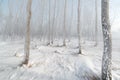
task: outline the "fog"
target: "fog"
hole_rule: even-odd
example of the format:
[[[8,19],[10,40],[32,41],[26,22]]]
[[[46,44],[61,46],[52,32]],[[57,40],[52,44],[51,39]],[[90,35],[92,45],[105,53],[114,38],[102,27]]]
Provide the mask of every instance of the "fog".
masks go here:
[[[34,0],[32,4],[32,11],[31,30],[31,36],[34,37],[41,38],[39,37],[44,36],[46,39],[48,35],[49,25],[49,8],[50,10],[50,21],[51,31],[53,31],[54,37],[55,38],[62,37],[63,35],[64,16],[64,0],[56,0],[56,4],[55,5],[55,0],[50,0],[50,8],[49,5],[49,0]],[[11,37],[13,38],[17,36],[24,38],[25,29],[26,25],[26,17],[27,15],[26,10],[27,4],[27,0],[1,0],[0,5],[0,34],[2,37],[0,38],[6,38]],[[88,37],[87,38],[91,36],[92,39],[94,39],[95,33],[95,0],[81,0],[81,16],[80,20],[81,28],[80,27],[82,37],[84,38]],[[66,25],[67,34],[67,38],[70,37],[75,37],[77,34],[77,0],[67,0],[66,17],[65,21],[66,21],[65,25]],[[119,11],[119,7],[118,3],[120,3],[120,1],[118,0],[113,1],[111,0],[110,5],[110,19],[112,27],[112,31],[113,37],[116,37],[116,33],[117,35],[120,31],[120,26],[119,22],[120,20]],[[97,9],[98,15],[98,28],[99,38],[101,39],[102,32],[101,31],[102,27],[101,26],[101,4],[101,0],[98,0],[97,4],[98,10]]]
[[[116,80],[120,80],[120,40],[120,35],[119,37],[120,31],[120,0],[0,0],[0,76],[1,74],[0,80],[105,80],[109,79]],[[102,7],[101,5],[102,2]]]

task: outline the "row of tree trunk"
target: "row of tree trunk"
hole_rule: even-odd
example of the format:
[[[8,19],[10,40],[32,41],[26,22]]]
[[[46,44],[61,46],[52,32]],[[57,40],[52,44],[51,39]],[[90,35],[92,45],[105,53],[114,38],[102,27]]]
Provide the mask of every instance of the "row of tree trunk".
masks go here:
[[[103,0],[101,1],[102,5],[101,7],[102,11],[101,9],[102,15],[101,17],[102,21],[102,28],[103,34],[104,46],[104,50],[102,60],[102,80],[112,80],[111,69],[111,58],[112,48],[111,33],[111,28],[109,18],[109,0]],[[28,15],[27,18],[26,35],[25,40],[25,55],[26,53],[25,59],[23,63],[24,64],[28,65],[29,61],[30,47],[30,26],[31,16],[31,12],[32,0],[28,0],[27,11],[28,14],[26,15]],[[79,52],[79,54],[82,54],[81,48],[81,44],[80,40],[81,42],[80,29],[80,0],[78,0],[78,25],[77,23],[78,36]],[[63,43],[64,47],[66,45],[65,41],[66,39],[65,40],[66,36],[66,21],[65,23],[66,19],[65,21],[66,17],[66,0],[65,0],[64,15],[64,36]],[[96,4],[96,17],[95,15],[96,19],[96,25],[95,23],[96,29],[95,27],[96,33],[96,44],[94,45],[97,45],[97,35],[98,37],[97,32],[97,0],[95,0]],[[49,31],[51,27],[50,24],[51,24],[50,21],[50,8],[49,11]],[[49,34],[49,41],[51,37],[50,36]],[[52,37],[52,43],[53,41],[53,35]],[[53,23],[54,25],[54,20]],[[50,35],[50,30],[49,33]],[[56,0],[55,1],[56,3]],[[49,43],[50,45],[50,42]]]

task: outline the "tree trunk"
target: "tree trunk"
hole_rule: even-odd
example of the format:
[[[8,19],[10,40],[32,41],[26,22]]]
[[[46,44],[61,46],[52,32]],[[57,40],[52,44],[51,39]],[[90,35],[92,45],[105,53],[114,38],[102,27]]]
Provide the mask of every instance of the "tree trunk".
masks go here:
[[[55,1],[54,4],[54,9],[53,20],[51,32],[51,44],[53,44],[54,38],[54,26],[55,28],[54,24],[55,26],[55,21],[56,9],[56,0],[53,1]]]
[[[63,37],[64,35],[63,42],[63,46],[66,46],[66,6],[67,8],[66,1],[68,0],[65,0],[64,7],[64,28],[63,29],[64,33]]]
[[[81,42],[80,37],[81,37],[80,32],[80,0],[78,0],[78,21],[77,25],[78,35],[78,39],[79,49],[79,53],[77,54],[82,54],[81,48],[81,44],[80,40]]]
[[[71,30],[73,23],[73,0],[72,0],[72,4],[71,17],[70,25],[69,32],[69,41],[68,39],[69,43],[71,39]]]
[[[41,7],[41,12],[42,10],[41,14],[41,18],[40,25],[41,29],[40,27],[41,31],[40,29],[41,32],[40,33],[40,41],[44,40],[43,39],[44,31],[44,25],[43,27],[44,21],[44,12],[45,6],[45,2],[43,0],[41,1],[40,2],[42,6]]]
[[[102,28],[103,34],[104,46],[104,50],[102,60],[102,80],[112,80],[111,68],[111,64],[112,52],[112,48],[111,33],[111,28],[109,18],[109,0],[102,0],[101,4],[102,2]]]
[[[24,49],[26,50],[24,52],[26,56],[25,57],[25,61],[22,63],[28,65],[29,59],[30,45],[30,28],[31,14],[31,10],[32,0],[28,0],[27,11],[28,12],[27,17],[27,22],[26,31],[25,44]]]
[[[51,13],[50,8],[51,10],[50,0],[49,1],[49,26],[48,30],[49,28],[48,32],[49,30],[48,39],[48,45],[50,45],[51,35],[50,36],[51,30],[50,31],[51,27],[50,29],[51,25],[50,27],[51,24]]]
[[[97,24],[98,26],[98,20],[97,22],[98,18],[98,17],[97,13],[98,15],[97,11],[97,0],[95,0],[95,45],[93,46],[97,46],[98,44],[98,28]]]

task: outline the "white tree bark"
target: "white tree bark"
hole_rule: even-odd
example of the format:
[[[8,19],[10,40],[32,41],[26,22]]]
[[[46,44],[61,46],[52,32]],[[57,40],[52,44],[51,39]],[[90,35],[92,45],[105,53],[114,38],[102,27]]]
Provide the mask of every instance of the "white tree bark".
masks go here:
[[[80,43],[81,39],[80,41],[81,36],[80,31],[80,0],[78,0],[78,20],[77,27],[78,35],[78,39],[79,49],[79,53],[77,54],[82,54],[81,47],[81,41]]]
[[[63,46],[66,46],[66,9],[67,5],[66,1],[68,0],[65,0],[64,7],[64,29],[63,27],[64,35],[63,42]]]
[[[24,52],[26,56],[25,57],[25,61],[22,63],[25,64],[27,65],[29,61],[29,57],[30,49],[30,28],[31,14],[31,10],[32,0],[28,0],[27,11],[27,22],[26,31],[25,44],[24,49],[26,50]]]
[[[111,67],[111,63],[112,53],[111,55],[112,51],[112,47],[111,34],[111,28],[109,18],[109,0],[102,0],[101,4],[102,2],[102,27],[103,35],[104,45],[104,49],[102,61],[102,80],[112,80]]]
[[[56,0],[54,0],[54,9],[53,20],[51,32],[51,44],[53,44],[54,38],[54,26],[55,28],[54,24],[55,26],[55,21],[56,9]]]
[[[72,0],[72,4],[71,17],[70,25],[69,32],[69,42],[71,38],[71,30],[73,23],[73,0]]]
[[[93,46],[97,46],[98,44],[98,12],[97,9],[98,11],[97,6],[97,0],[95,0],[95,45]]]
[[[40,2],[42,6],[41,7],[41,12],[42,10],[41,15],[40,28],[41,26],[40,30],[41,28],[40,32],[41,30],[40,34],[41,36],[40,37],[40,41],[42,41],[44,33],[44,25],[43,27],[44,19],[44,13],[45,5],[45,1],[41,0],[43,1],[40,1]]]
[[[48,32],[49,30],[48,39],[48,45],[50,45],[51,35],[50,36],[51,30],[50,31],[51,27],[50,29],[51,26],[51,13],[50,8],[51,10],[50,0],[49,1],[49,26],[48,30],[49,28]]]

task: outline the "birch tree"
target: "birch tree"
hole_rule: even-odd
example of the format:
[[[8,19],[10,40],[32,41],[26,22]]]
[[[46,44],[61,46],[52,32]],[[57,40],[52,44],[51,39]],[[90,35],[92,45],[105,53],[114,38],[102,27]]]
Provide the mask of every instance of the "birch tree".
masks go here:
[[[51,44],[53,44],[54,38],[54,29],[55,21],[56,9],[56,0],[54,0],[54,12],[53,17],[53,21],[51,29]]]
[[[79,53],[77,54],[82,54],[81,47],[80,36],[81,38],[80,31],[80,0],[78,0],[78,16],[77,20],[78,18],[77,22],[78,20],[77,25],[78,37],[79,50]]]
[[[48,37],[48,45],[50,45],[50,41],[51,35],[50,36],[51,30],[50,31],[51,27],[50,29],[51,25],[51,13],[50,8],[51,10],[50,0],[49,1],[49,24],[48,28],[49,26],[48,30],[49,28],[48,32],[49,30],[48,34],[49,32]]]
[[[98,11],[97,6],[97,0],[95,0],[95,45],[93,46],[97,46],[98,44],[98,14],[97,11],[98,13],[97,9]]]
[[[25,43],[24,49],[25,49],[24,51],[25,55],[25,61],[22,63],[28,65],[29,60],[30,46],[30,28],[31,14],[31,10],[32,0],[28,0],[27,7],[27,23],[26,30]]]
[[[111,64],[112,52],[112,48],[111,33],[111,27],[109,19],[109,0],[102,0],[101,5],[102,3],[101,7],[102,5],[102,18],[101,16],[102,22],[102,26],[103,36],[104,46],[104,50],[102,60],[102,80],[112,80],[111,68]]]
[[[69,42],[70,40],[71,34],[71,30],[73,23],[73,0],[72,0],[72,4],[71,17],[70,25],[69,32]]]
[[[44,35],[44,25],[43,27],[44,21],[44,17],[45,5],[45,1],[41,0],[43,1],[40,1],[41,6],[42,5],[40,10],[42,11],[41,14],[41,18],[40,25],[41,29],[40,27],[41,31],[40,33],[41,35],[40,40],[41,42]]]
[[[67,8],[66,1],[68,0],[65,0],[64,7],[64,29],[63,27],[64,35],[63,42],[63,46],[66,46],[66,6]]]

